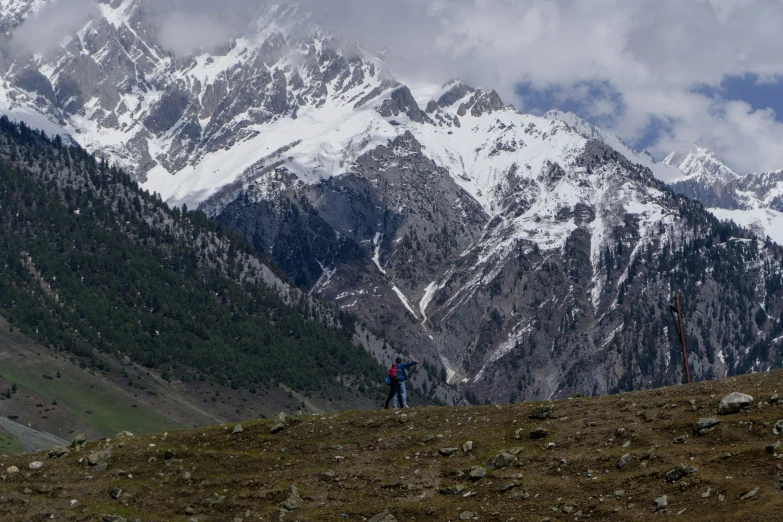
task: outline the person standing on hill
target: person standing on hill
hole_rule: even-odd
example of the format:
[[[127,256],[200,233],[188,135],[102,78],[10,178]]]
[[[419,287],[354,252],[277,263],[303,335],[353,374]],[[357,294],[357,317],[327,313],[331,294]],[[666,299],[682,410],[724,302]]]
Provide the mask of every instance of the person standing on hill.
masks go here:
[[[385,405],[385,409],[388,409],[390,400],[393,406],[396,410],[399,404],[402,408],[408,408],[407,401],[407,395],[405,382],[407,379],[407,369],[421,362],[417,360],[407,363],[403,363],[401,358],[398,357],[388,372],[387,382],[390,386],[390,392]]]

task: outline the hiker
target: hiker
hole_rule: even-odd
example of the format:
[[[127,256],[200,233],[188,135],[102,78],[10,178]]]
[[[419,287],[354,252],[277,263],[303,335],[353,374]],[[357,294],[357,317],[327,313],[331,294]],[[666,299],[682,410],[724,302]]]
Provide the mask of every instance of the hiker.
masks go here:
[[[388,409],[390,400],[392,400],[392,407],[397,408],[398,404],[403,408],[408,408],[405,382],[407,379],[406,369],[414,366],[421,362],[417,360],[407,363],[402,364],[402,359],[398,357],[396,361],[388,371],[387,380],[390,386],[390,392],[386,402],[385,409]]]

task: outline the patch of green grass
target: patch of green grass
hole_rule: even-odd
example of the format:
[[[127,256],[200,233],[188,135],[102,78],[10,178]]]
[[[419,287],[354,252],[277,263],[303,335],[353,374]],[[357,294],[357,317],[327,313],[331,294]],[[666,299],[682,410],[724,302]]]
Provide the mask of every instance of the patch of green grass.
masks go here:
[[[0,454],[6,454],[15,455],[24,453],[24,446],[21,441],[17,440],[17,439],[6,432],[0,428]]]
[[[29,389],[50,401],[56,400],[58,406],[67,410],[107,436],[112,436],[120,431],[128,430],[139,434],[182,429],[183,426],[130,397],[118,389],[68,362],[43,357],[39,358],[31,354],[25,358],[17,357],[0,359],[0,374],[7,380],[15,382],[20,386]],[[47,379],[43,375],[54,375],[60,371],[61,378]]]

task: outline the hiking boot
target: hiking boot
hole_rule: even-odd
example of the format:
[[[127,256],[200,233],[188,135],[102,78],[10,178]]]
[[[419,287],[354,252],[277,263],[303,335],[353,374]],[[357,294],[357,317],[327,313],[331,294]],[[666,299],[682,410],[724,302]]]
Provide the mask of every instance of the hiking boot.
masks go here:
[[[410,407],[406,404],[406,405],[403,406],[403,408],[407,408],[406,409]]]

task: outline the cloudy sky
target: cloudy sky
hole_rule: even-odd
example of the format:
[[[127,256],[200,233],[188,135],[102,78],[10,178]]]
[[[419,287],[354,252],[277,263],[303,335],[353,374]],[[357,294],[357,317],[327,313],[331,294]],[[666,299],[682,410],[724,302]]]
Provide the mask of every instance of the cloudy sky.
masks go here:
[[[783,107],[783,2],[776,0],[302,0],[316,22],[373,50],[387,49],[390,66],[399,77],[437,81],[460,77],[475,85],[497,89],[506,100],[526,112],[543,113],[550,109],[570,110],[617,134],[634,147],[649,149],[657,157],[698,142],[713,149],[739,172],[783,169]],[[203,43],[210,45],[246,30],[247,13],[265,0],[159,0],[157,6],[167,1],[176,7],[160,8],[161,37],[174,53],[186,53]],[[96,0],[57,0],[69,4],[69,18],[80,22]],[[40,27],[28,26],[27,34],[41,34]],[[57,32],[68,28],[59,15]]]

